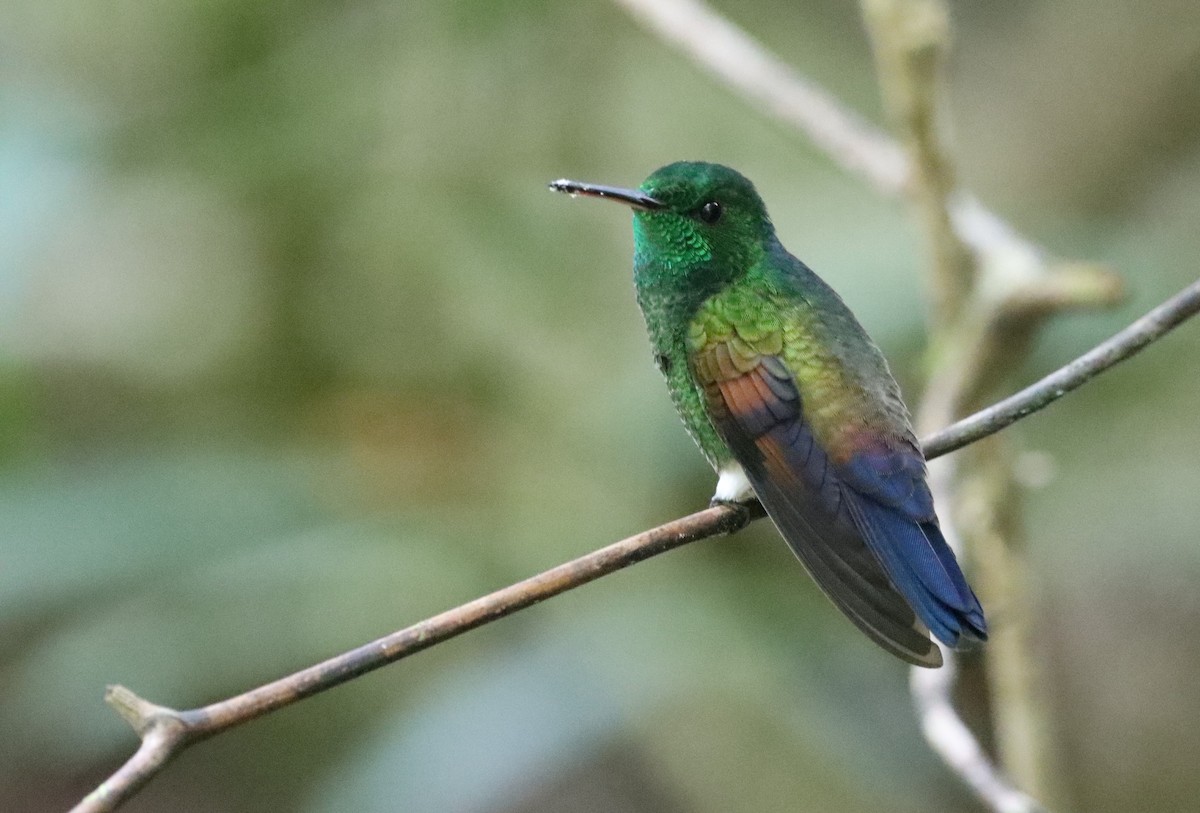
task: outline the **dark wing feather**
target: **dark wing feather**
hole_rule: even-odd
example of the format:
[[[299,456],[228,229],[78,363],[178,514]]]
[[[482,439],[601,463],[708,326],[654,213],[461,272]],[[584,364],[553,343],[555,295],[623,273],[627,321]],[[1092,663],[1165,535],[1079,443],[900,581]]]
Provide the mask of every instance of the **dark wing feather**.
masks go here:
[[[706,349],[695,361],[694,369],[704,388],[714,426],[730,446],[782,536],[823,591],[850,620],[884,649],[911,663],[928,667],[940,666],[942,656],[905,598],[895,589],[874,553],[864,542],[843,495],[844,487],[802,416],[800,396],[785,365],[776,357],[763,357],[747,373],[729,369],[717,344]]]

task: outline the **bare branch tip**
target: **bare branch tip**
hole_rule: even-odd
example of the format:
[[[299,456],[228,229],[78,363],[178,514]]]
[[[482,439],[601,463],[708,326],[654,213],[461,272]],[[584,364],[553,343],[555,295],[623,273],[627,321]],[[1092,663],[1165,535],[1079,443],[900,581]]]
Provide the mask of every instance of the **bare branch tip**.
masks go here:
[[[1112,307],[1123,303],[1127,298],[1128,293],[1123,278],[1110,267],[1099,263],[1072,261],[1057,264],[1051,268],[1052,274],[1066,290],[1070,291],[1078,305],[1084,307]]]
[[[1088,262],[1064,261],[1049,266],[1044,273],[1016,288],[998,306],[999,317],[1006,319],[1045,318],[1068,310],[1090,310],[1110,308],[1125,302],[1127,290],[1122,278],[1110,268],[1101,264]]]
[[[176,710],[155,704],[142,698],[131,690],[121,685],[111,685],[106,688],[104,699],[134,730],[143,739],[156,725],[160,726],[167,721],[171,721],[183,729],[183,724]]]

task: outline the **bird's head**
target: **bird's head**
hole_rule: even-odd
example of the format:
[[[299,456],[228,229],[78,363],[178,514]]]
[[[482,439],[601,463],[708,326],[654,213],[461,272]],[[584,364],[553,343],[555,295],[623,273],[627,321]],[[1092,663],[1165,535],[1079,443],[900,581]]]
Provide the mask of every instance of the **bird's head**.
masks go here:
[[[654,171],[637,190],[609,187],[564,180],[552,182],[551,188],[571,194],[604,198],[625,204],[634,209],[635,266],[639,286],[714,291],[744,275],[760,257],[775,234],[765,207],[751,182],[739,173],[719,164],[698,162],[676,162]]]

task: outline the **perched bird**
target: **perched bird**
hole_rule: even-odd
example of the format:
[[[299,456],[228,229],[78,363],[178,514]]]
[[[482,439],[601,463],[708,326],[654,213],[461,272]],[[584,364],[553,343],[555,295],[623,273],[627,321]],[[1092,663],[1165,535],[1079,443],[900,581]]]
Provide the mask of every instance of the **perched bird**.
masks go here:
[[[687,429],[718,474],[714,503],[740,503],[757,497],[789,546],[827,596],[872,640],[900,658],[922,667],[940,667],[942,655],[928,633],[951,647],[987,637],[984,613],[940,530],[926,478],[925,461],[898,388],[882,354],[840,298],[823,280],[781,245],[763,203],[750,181],[730,168],[712,163],[678,162],[658,169],[636,190],[561,180],[549,184],[556,191],[611,200],[633,208],[635,286],[657,363]]]

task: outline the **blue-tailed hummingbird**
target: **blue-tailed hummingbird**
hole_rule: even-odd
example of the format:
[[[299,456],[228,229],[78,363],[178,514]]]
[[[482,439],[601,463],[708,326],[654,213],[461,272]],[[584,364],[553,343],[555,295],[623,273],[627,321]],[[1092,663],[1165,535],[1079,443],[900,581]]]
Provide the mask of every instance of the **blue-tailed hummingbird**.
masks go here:
[[[873,641],[908,662],[929,668],[941,665],[943,657],[928,632],[950,647],[987,637],[983,611],[940,530],[926,478],[925,461],[897,385],[882,354],[841,299],[823,280],[781,245],[761,199],[750,181],[727,166],[681,161],[654,171],[637,190],[560,180],[549,185],[558,191],[613,200],[633,208],[635,287],[657,363],[685,425],[719,476],[714,502],[743,502],[757,497],[783,537],[826,595]]]

